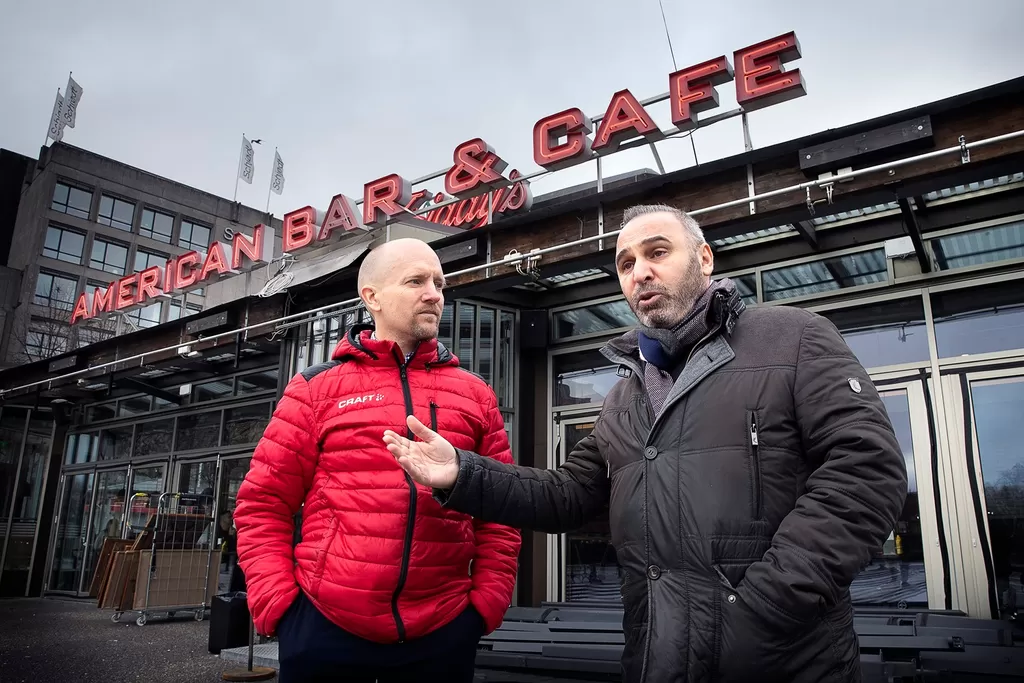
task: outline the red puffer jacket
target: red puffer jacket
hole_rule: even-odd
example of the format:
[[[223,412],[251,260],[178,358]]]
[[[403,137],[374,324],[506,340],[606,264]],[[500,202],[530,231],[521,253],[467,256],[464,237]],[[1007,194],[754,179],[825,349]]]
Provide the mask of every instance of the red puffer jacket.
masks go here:
[[[405,421],[410,412],[456,446],[510,463],[510,448],[494,393],[479,377],[458,367],[458,359],[435,340],[422,343],[407,362],[397,344],[373,339],[367,327],[357,327],[337,347],[330,362],[309,368],[291,379],[253,456],[250,470],[239,490],[235,515],[239,561],[246,577],[249,605],[258,632],[271,636],[301,587],[321,613],[346,631],[374,642],[391,643],[418,638],[450,622],[471,604],[482,615],[488,633],[498,628],[511,601],[521,540],[517,529],[479,521],[440,507],[430,489],[414,484],[386,449],[382,436],[386,429],[408,434]],[[293,517],[304,503],[300,542],[293,548]]]

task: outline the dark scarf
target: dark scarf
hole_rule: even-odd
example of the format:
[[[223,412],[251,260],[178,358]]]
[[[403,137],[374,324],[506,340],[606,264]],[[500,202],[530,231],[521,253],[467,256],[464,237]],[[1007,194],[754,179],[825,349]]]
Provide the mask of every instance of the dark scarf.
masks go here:
[[[644,379],[655,413],[659,413],[674,381],[674,373],[685,360],[685,354],[706,336],[724,326],[726,334],[730,334],[745,306],[733,282],[727,278],[713,282],[698,298],[694,305],[684,318],[671,328],[651,328],[640,324],[638,338],[640,350],[645,360]]]

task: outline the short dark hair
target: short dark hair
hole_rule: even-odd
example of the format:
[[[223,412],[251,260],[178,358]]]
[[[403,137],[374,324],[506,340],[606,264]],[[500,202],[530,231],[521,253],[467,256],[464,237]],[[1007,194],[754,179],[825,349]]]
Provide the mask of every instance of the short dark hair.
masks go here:
[[[624,228],[629,222],[638,217],[656,213],[668,213],[675,217],[695,243],[695,246],[702,246],[706,241],[702,230],[698,222],[685,212],[674,207],[662,204],[649,204],[647,205],[634,205],[625,210],[620,227]]]

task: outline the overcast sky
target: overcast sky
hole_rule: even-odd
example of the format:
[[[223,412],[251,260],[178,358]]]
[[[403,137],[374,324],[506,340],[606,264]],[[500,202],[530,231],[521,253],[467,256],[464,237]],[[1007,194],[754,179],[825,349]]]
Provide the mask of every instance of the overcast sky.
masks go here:
[[[240,184],[238,199],[251,206],[265,208],[274,145],[280,148],[287,178],[284,196],[271,198],[275,215],[309,203],[323,209],[338,191],[360,199],[363,183],[392,172],[411,179],[450,165],[455,145],[482,136],[517,170],[532,172],[531,130],[537,119],[575,105],[592,115],[602,114],[614,92],[628,87],[640,100],[666,91],[673,66],[657,0],[605,1],[518,0],[506,3],[458,0],[368,2],[180,0],[173,2],[51,0],[47,2],[0,1],[0,146],[36,158],[44,138],[57,87],[65,87],[69,69],[84,90],[75,128],[64,131],[66,142],[228,198],[233,194],[242,132],[264,141],[256,150],[256,176],[253,185]],[[786,68],[799,68],[807,83],[808,96],[750,114],[751,136],[756,147],[863,120],[1024,75],[1024,0],[859,0],[847,4],[812,0],[732,0],[728,3],[663,0],[678,67],[695,64],[795,29],[804,56]],[[740,123],[735,118],[696,133],[695,141],[700,162],[743,151]],[[648,149],[624,152],[606,161],[606,175],[656,166]],[[668,171],[694,164],[689,141],[675,140],[659,144]],[[535,194],[595,177],[592,164],[536,182]],[[736,106],[733,84],[720,87],[721,112]],[[662,129],[672,127],[666,104],[650,109]]]

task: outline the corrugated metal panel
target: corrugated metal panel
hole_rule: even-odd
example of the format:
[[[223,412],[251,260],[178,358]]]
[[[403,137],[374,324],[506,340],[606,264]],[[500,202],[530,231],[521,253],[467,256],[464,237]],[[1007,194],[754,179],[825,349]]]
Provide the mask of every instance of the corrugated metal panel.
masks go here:
[[[860,209],[855,209],[812,219],[813,224],[820,225],[835,223],[853,218],[861,217],[887,211],[898,210],[898,204],[895,200],[888,203],[865,207]]]
[[[884,248],[790,266],[762,272],[765,301],[778,300],[804,296],[871,284],[885,282],[888,276]]]
[[[718,247],[737,244],[761,238],[782,234],[796,232],[792,225],[788,225],[777,226],[735,236],[718,239],[710,241],[711,247]]]
[[[961,185],[937,191],[927,193],[923,196],[925,201],[933,201],[937,200],[1007,185],[1015,183],[1024,182],[1024,172],[1019,172],[1014,174],[1001,176],[997,178],[976,182],[965,185]]]
[[[1010,259],[1024,258],[1024,221],[941,237],[931,241],[933,246],[938,248],[937,257],[941,254],[946,269],[951,269],[988,264]]]

